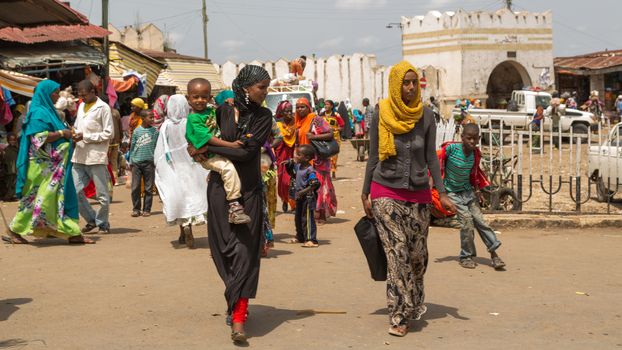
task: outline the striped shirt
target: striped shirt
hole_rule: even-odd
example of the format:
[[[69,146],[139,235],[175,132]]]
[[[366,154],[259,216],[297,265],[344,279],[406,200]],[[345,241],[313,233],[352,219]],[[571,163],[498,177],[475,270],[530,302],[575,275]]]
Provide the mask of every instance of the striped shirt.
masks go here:
[[[133,131],[130,150],[130,163],[133,164],[148,161],[154,162],[154,153],[158,138],[158,130],[154,127],[145,128],[140,126]]]
[[[475,161],[473,152],[468,156],[465,155],[463,151],[463,146],[460,142],[459,143],[451,144],[446,147],[446,157],[444,185],[448,193],[449,192],[459,192],[472,190],[472,186],[470,182],[470,175]]]

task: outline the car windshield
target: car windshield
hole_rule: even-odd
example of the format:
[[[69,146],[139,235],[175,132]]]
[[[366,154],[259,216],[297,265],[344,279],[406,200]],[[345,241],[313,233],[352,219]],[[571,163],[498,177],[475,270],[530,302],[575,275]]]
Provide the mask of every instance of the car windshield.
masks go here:
[[[549,96],[535,96],[536,106],[540,105],[544,107],[546,109],[550,105],[551,97]]]
[[[289,92],[287,93],[272,93],[268,94],[265,101],[267,106],[272,112],[274,114],[278,105],[281,101],[288,100],[293,105],[295,111],[295,104],[298,99],[303,97],[307,98],[313,107],[313,98],[310,92]]]

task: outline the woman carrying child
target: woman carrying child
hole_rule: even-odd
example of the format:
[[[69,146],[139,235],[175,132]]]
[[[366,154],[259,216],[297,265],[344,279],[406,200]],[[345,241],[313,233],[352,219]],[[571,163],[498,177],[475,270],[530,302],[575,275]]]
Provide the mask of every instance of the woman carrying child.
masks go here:
[[[207,145],[207,152],[219,155],[232,161],[238,173],[245,175],[240,178],[242,198],[245,211],[251,219],[250,223],[242,225],[232,225],[229,221],[229,206],[226,199],[226,193],[221,175],[215,172],[210,173],[207,192],[208,204],[208,237],[211,254],[217,270],[225,284],[225,295],[228,313],[231,317],[231,338],[236,343],[246,343],[244,325],[246,321],[249,298],[254,298],[257,291],[260,263],[260,254],[264,241],[264,205],[260,164],[261,149],[270,135],[272,127],[272,114],[269,109],[261,106],[266,97],[270,79],[268,72],[260,66],[246,65],[239,73],[232,85],[235,96],[234,107],[223,103],[216,112],[221,139],[232,143],[244,138],[244,146],[236,148]],[[193,154],[200,160],[204,156]]]

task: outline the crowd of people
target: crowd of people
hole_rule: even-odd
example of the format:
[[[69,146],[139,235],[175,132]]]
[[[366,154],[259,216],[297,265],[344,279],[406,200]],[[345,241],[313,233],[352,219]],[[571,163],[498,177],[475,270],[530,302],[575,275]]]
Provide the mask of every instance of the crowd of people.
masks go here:
[[[390,334],[403,337],[408,331],[409,321],[418,319],[425,313],[423,281],[428,259],[427,238],[434,195],[438,198],[437,209],[458,217],[461,227],[460,267],[475,268],[474,231],[478,232],[490,252],[493,268],[500,269],[506,265],[495,252],[501,244],[480,213],[481,190],[488,183],[479,168],[479,128],[474,124],[464,126],[461,143],[444,144],[439,154],[436,149],[436,119],[434,110],[423,106],[416,68],[405,61],[392,67],[389,79],[389,96],[373,108],[365,98],[362,111],[325,99],[315,112],[306,98],[280,102],[274,115],[264,104],[270,82],[269,73],[260,66],[248,65],[241,69],[230,90],[223,91],[213,99],[210,82],[202,78],[191,79],[187,87],[187,95],[160,96],[151,108],[140,98],[131,99],[131,113],[123,118],[115,108],[99,98],[97,88],[87,79],[78,84],[79,103],[73,125],[67,125],[55,108],[61,90],[58,83],[48,79],[39,83],[24,118],[19,143],[16,135],[9,136],[9,146],[3,150],[3,161],[14,159],[15,195],[19,200],[18,211],[10,224],[8,242],[16,244],[28,244],[27,235],[66,237],[69,243],[88,244],[96,243],[83,234],[95,231],[105,234],[110,232],[109,213],[114,180],[129,170],[131,177],[132,218],[151,216],[153,193],[159,193],[166,223],[180,227],[178,243],[194,248],[193,227],[207,224],[211,256],[224,283],[228,323],[234,343],[244,342],[249,299],[256,296],[261,256],[266,256],[273,242],[277,196],[281,198],[284,212],[294,211],[295,235],[290,241],[305,248],[319,247],[317,227],[336,215],[337,199],[332,181],[336,176],[338,154],[322,157],[318,143],[340,142],[349,137],[369,137],[370,148],[362,194],[363,209],[369,218],[373,218],[387,259],[387,303],[389,308]],[[99,203],[98,211],[91,208],[87,195]],[[79,227],[79,215],[86,225]]]

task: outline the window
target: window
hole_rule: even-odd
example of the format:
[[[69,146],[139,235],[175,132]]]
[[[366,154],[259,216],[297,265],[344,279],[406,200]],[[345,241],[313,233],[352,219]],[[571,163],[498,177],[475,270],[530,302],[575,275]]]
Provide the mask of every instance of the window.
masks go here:
[[[508,51],[507,54],[507,58],[517,58],[517,52],[515,51]]]

